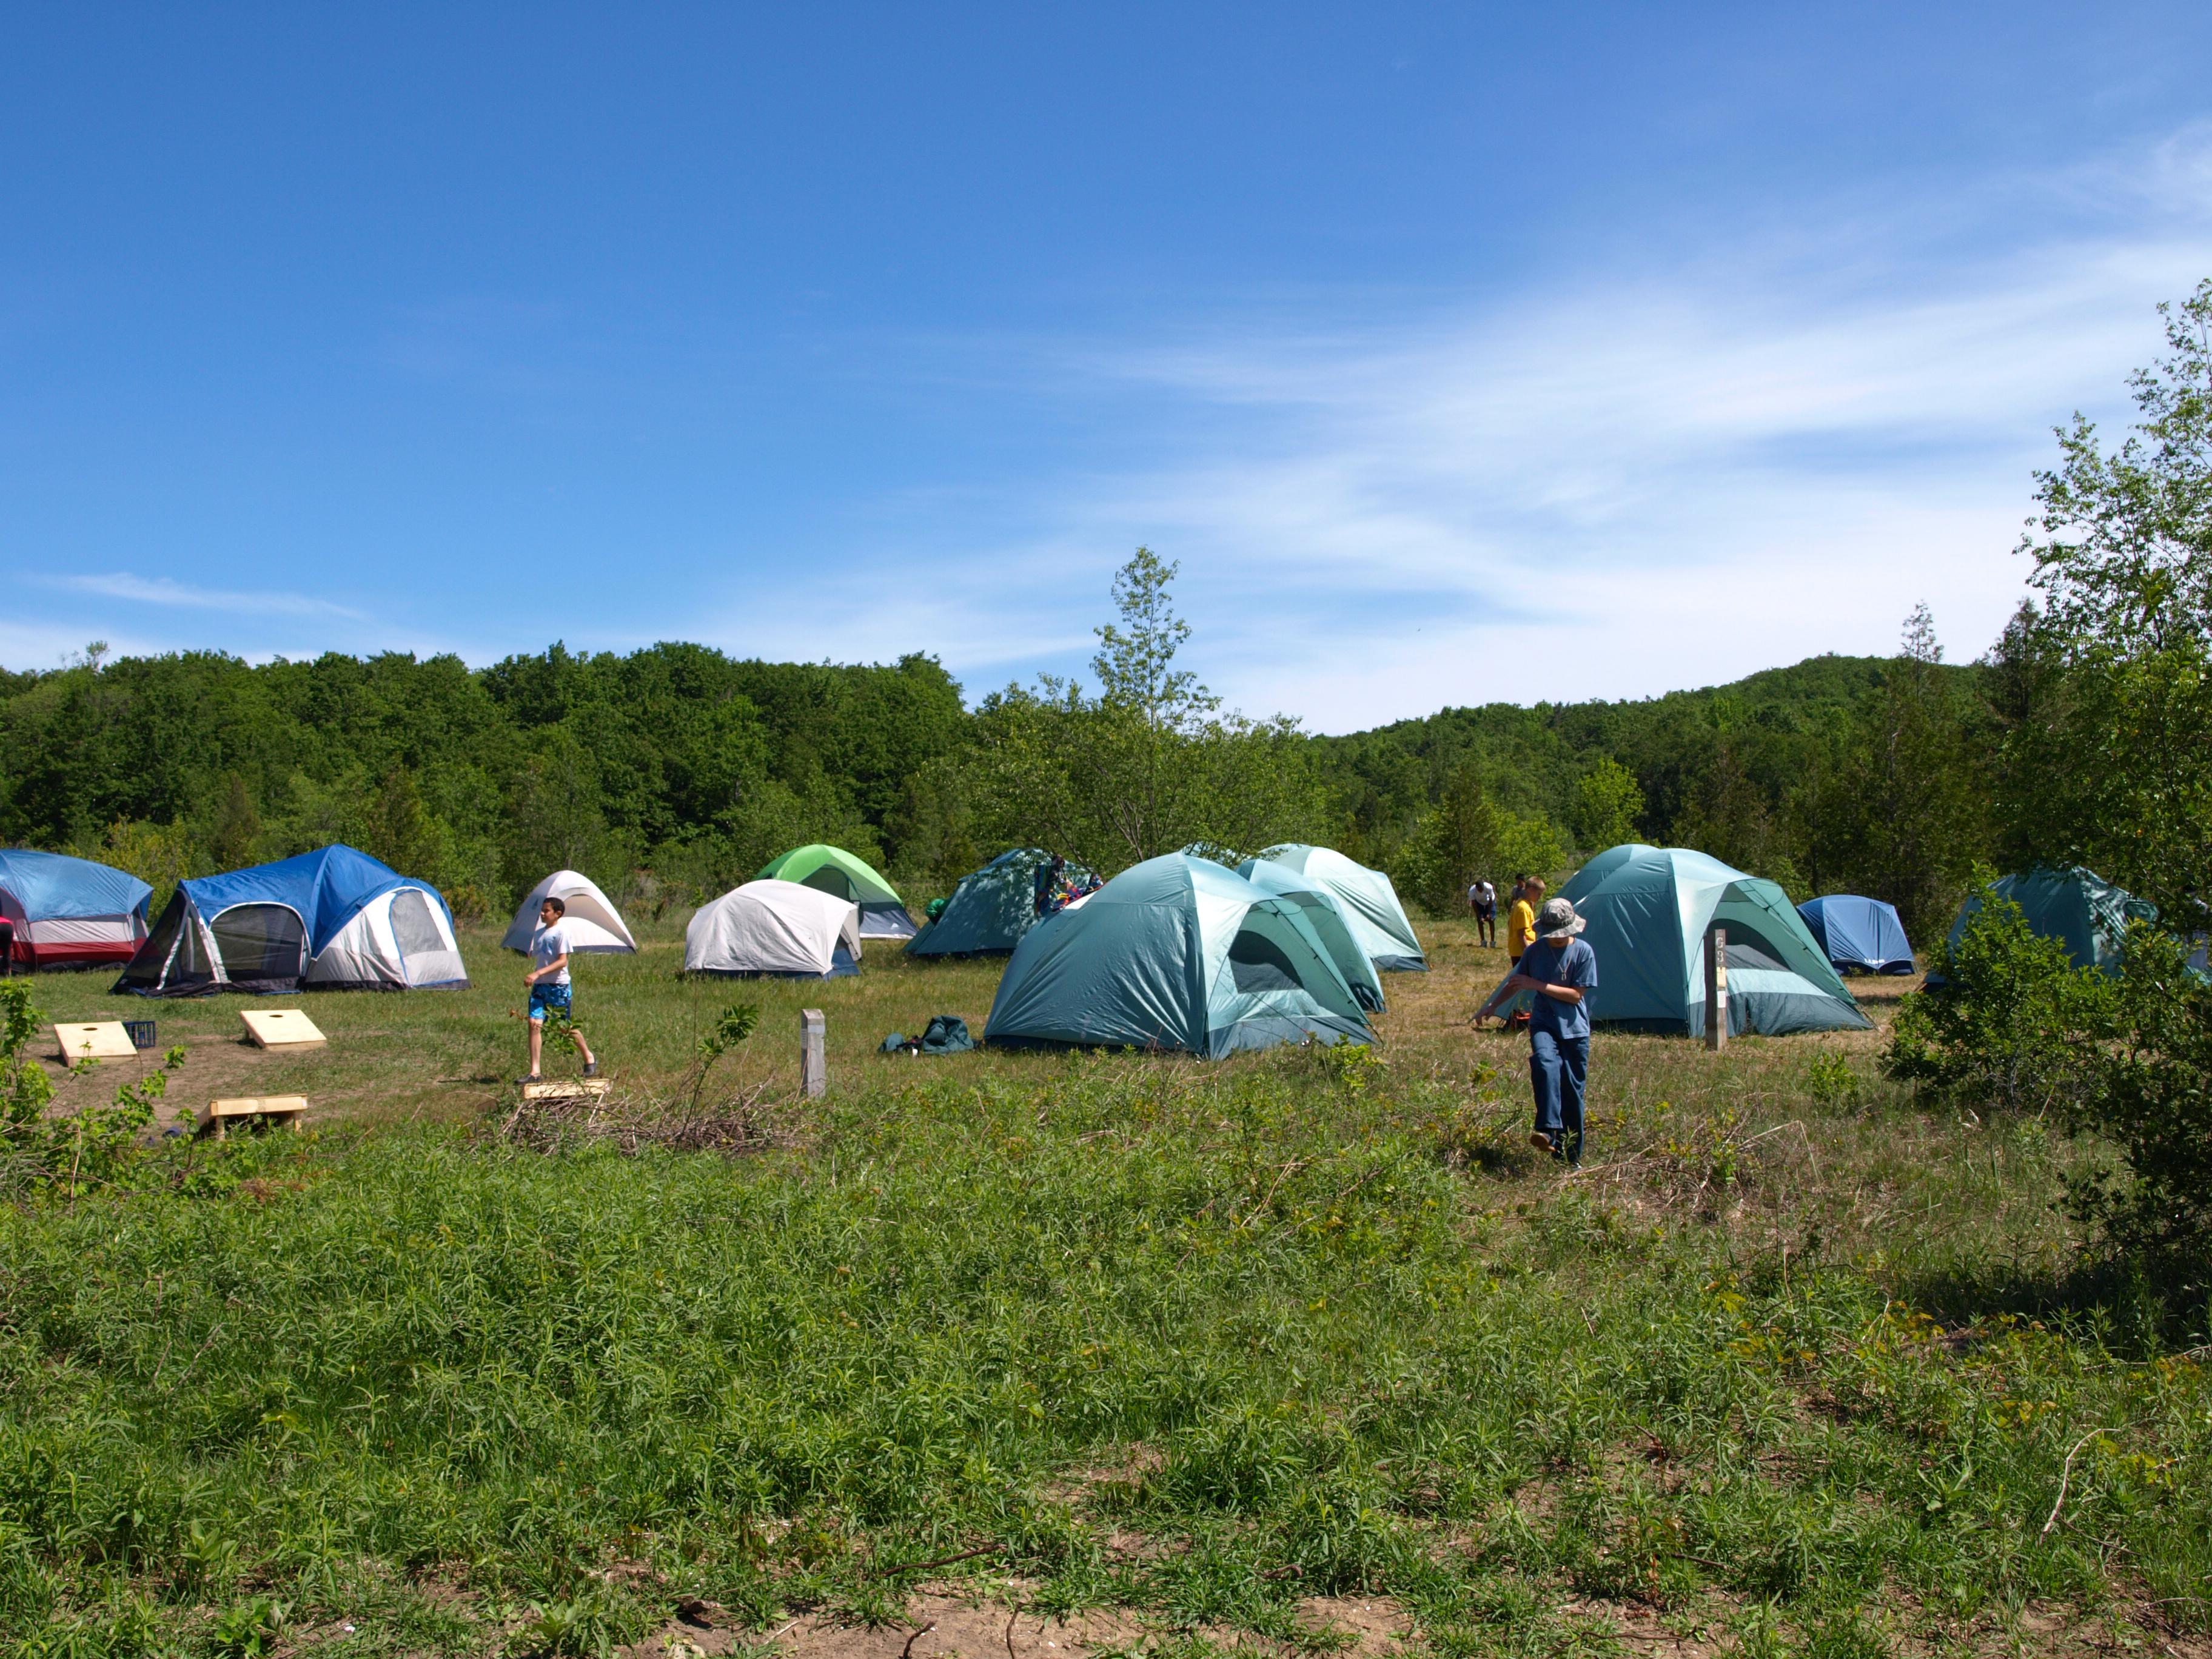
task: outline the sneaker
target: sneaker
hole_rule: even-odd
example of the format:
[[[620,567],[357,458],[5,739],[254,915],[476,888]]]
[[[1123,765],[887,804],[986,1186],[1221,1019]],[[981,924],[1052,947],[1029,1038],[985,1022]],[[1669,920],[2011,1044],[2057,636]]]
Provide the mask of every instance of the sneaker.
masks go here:
[[[1553,1141],[1547,1133],[1540,1130],[1530,1132],[1529,1143],[1541,1152],[1553,1153],[1555,1150]]]
[[[596,1060],[586,1062],[582,1068],[582,1075],[586,1078],[593,1078],[597,1076],[599,1069]]]
[[[535,1085],[542,1081],[542,1076],[535,1072],[515,1079],[518,1085]]]

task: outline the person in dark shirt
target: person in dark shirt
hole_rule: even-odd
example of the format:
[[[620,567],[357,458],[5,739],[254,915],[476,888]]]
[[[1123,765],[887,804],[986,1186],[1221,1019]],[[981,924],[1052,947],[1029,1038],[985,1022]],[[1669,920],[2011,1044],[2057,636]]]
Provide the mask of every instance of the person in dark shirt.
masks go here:
[[[1587,997],[1598,985],[1595,951],[1580,936],[1586,924],[1565,896],[1547,901],[1537,920],[1534,938],[1514,969],[1474,1018],[1477,1025],[1499,1005],[1523,990],[1534,994],[1528,1026],[1531,1041],[1530,1073],[1536,1111],[1531,1143],[1573,1167],[1579,1167],[1585,1146],[1583,1110],[1591,1024]]]
[[[1040,920],[1055,913],[1066,903],[1065,859],[1063,855],[1054,853],[1048,864],[1037,866],[1034,878],[1034,908],[1036,915]]]

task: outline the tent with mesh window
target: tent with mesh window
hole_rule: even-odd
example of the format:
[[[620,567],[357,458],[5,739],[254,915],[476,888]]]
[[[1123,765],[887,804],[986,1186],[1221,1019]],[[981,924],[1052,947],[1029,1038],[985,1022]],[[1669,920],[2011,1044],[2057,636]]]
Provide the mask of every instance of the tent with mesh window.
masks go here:
[[[1585,863],[1559,890],[1588,923],[1583,937],[1596,952],[1599,984],[1589,997],[1593,1022],[1626,1028],[1704,1035],[1704,978],[1706,931],[1717,923],[1725,929],[1730,1034],[1785,1035],[1808,1031],[1871,1029],[1838,974],[1778,884],[1738,871],[1699,851],[1630,844],[1613,848]],[[1531,994],[1523,991],[1505,1006],[1509,1012],[1528,1006]]]
[[[271,864],[182,882],[113,988],[116,992],[162,997],[231,992],[289,994],[300,989],[460,989],[469,985],[446,902],[433,885],[398,873],[354,848],[337,845]]]
[[[859,858],[840,848],[816,842],[789,850],[762,867],[755,879],[778,879],[810,887],[857,905],[860,914],[860,930],[862,939],[908,939],[918,930],[897,893],[878,871]]]
[[[1328,1044],[1373,1040],[1358,1000],[1300,904],[1268,892],[1218,864],[1175,853],[1137,864],[1066,910],[1037,923],[1021,939],[1001,979],[986,1028],[986,1042],[1004,1046],[1079,1046],[1181,1051],[1207,1057],[1311,1039]]]

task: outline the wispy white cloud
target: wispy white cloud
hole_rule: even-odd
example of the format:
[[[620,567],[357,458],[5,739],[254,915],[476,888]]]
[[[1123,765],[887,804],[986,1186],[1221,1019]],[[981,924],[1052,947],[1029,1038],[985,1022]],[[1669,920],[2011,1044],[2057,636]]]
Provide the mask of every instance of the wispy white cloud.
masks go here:
[[[1055,573],[1054,603],[1097,587],[1085,616],[1103,608],[1104,572],[1138,540],[1182,560],[1195,656],[1232,701],[1339,730],[1469,701],[1635,696],[1720,680],[1821,651],[1887,651],[1907,609],[1928,601],[1954,655],[1977,654],[2019,600],[2026,572],[2012,552],[2054,424],[2075,410],[2124,407],[2124,375],[2159,348],[2154,305],[2212,274],[2212,194],[2186,182],[2212,177],[2212,128],[2181,134],[2111,174],[2096,216],[1969,261],[1924,246],[1930,204],[1902,203],[1889,227],[1856,216],[1848,234],[1747,240],[1690,267],[1631,270],[1480,307],[1352,296],[1294,321],[1226,319],[1127,349],[1063,343],[1036,352],[1066,395],[1149,398],[1176,450],[1111,476],[1044,477],[1009,512],[1036,524],[936,580],[1019,635],[991,573]],[[945,653],[956,665],[1004,654],[975,649],[951,623]],[[2045,190],[2045,206],[2084,188],[2081,169]]]
[[[152,606],[264,616],[327,617],[366,620],[364,612],[317,596],[276,590],[222,590],[189,586],[165,577],[144,578],[125,571],[36,578],[40,585]]]

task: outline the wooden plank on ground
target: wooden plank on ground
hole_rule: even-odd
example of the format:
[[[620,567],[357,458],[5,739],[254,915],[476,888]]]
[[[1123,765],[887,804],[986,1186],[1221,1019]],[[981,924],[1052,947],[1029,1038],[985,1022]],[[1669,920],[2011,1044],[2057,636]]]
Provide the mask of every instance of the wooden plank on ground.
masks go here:
[[[210,1101],[205,1109],[196,1114],[197,1127],[202,1133],[211,1130],[217,1139],[224,1137],[228,1123],[234,1120],[264,1117],[297,1129],[299,1118],[307,1107],[307,1097],[297,1096],[221,1098]]]
[[[139,1053],[121,1021],[106,1021],[56,1024],[54,1028],[60,1058],[71,1062],[87,1058],[133,1058]]]
[[[607,1079],[587,1079],[542,1081],[521,1085],[525,1101],[595,1099],[604,1097],[610,1086]]]
[[[325,1036],[305,1012],[294,1009],[267,1010],[255,1009],[242,1012],[241,1017],[251,1041],[262,1048],[311,1046],[325,1042]]]

